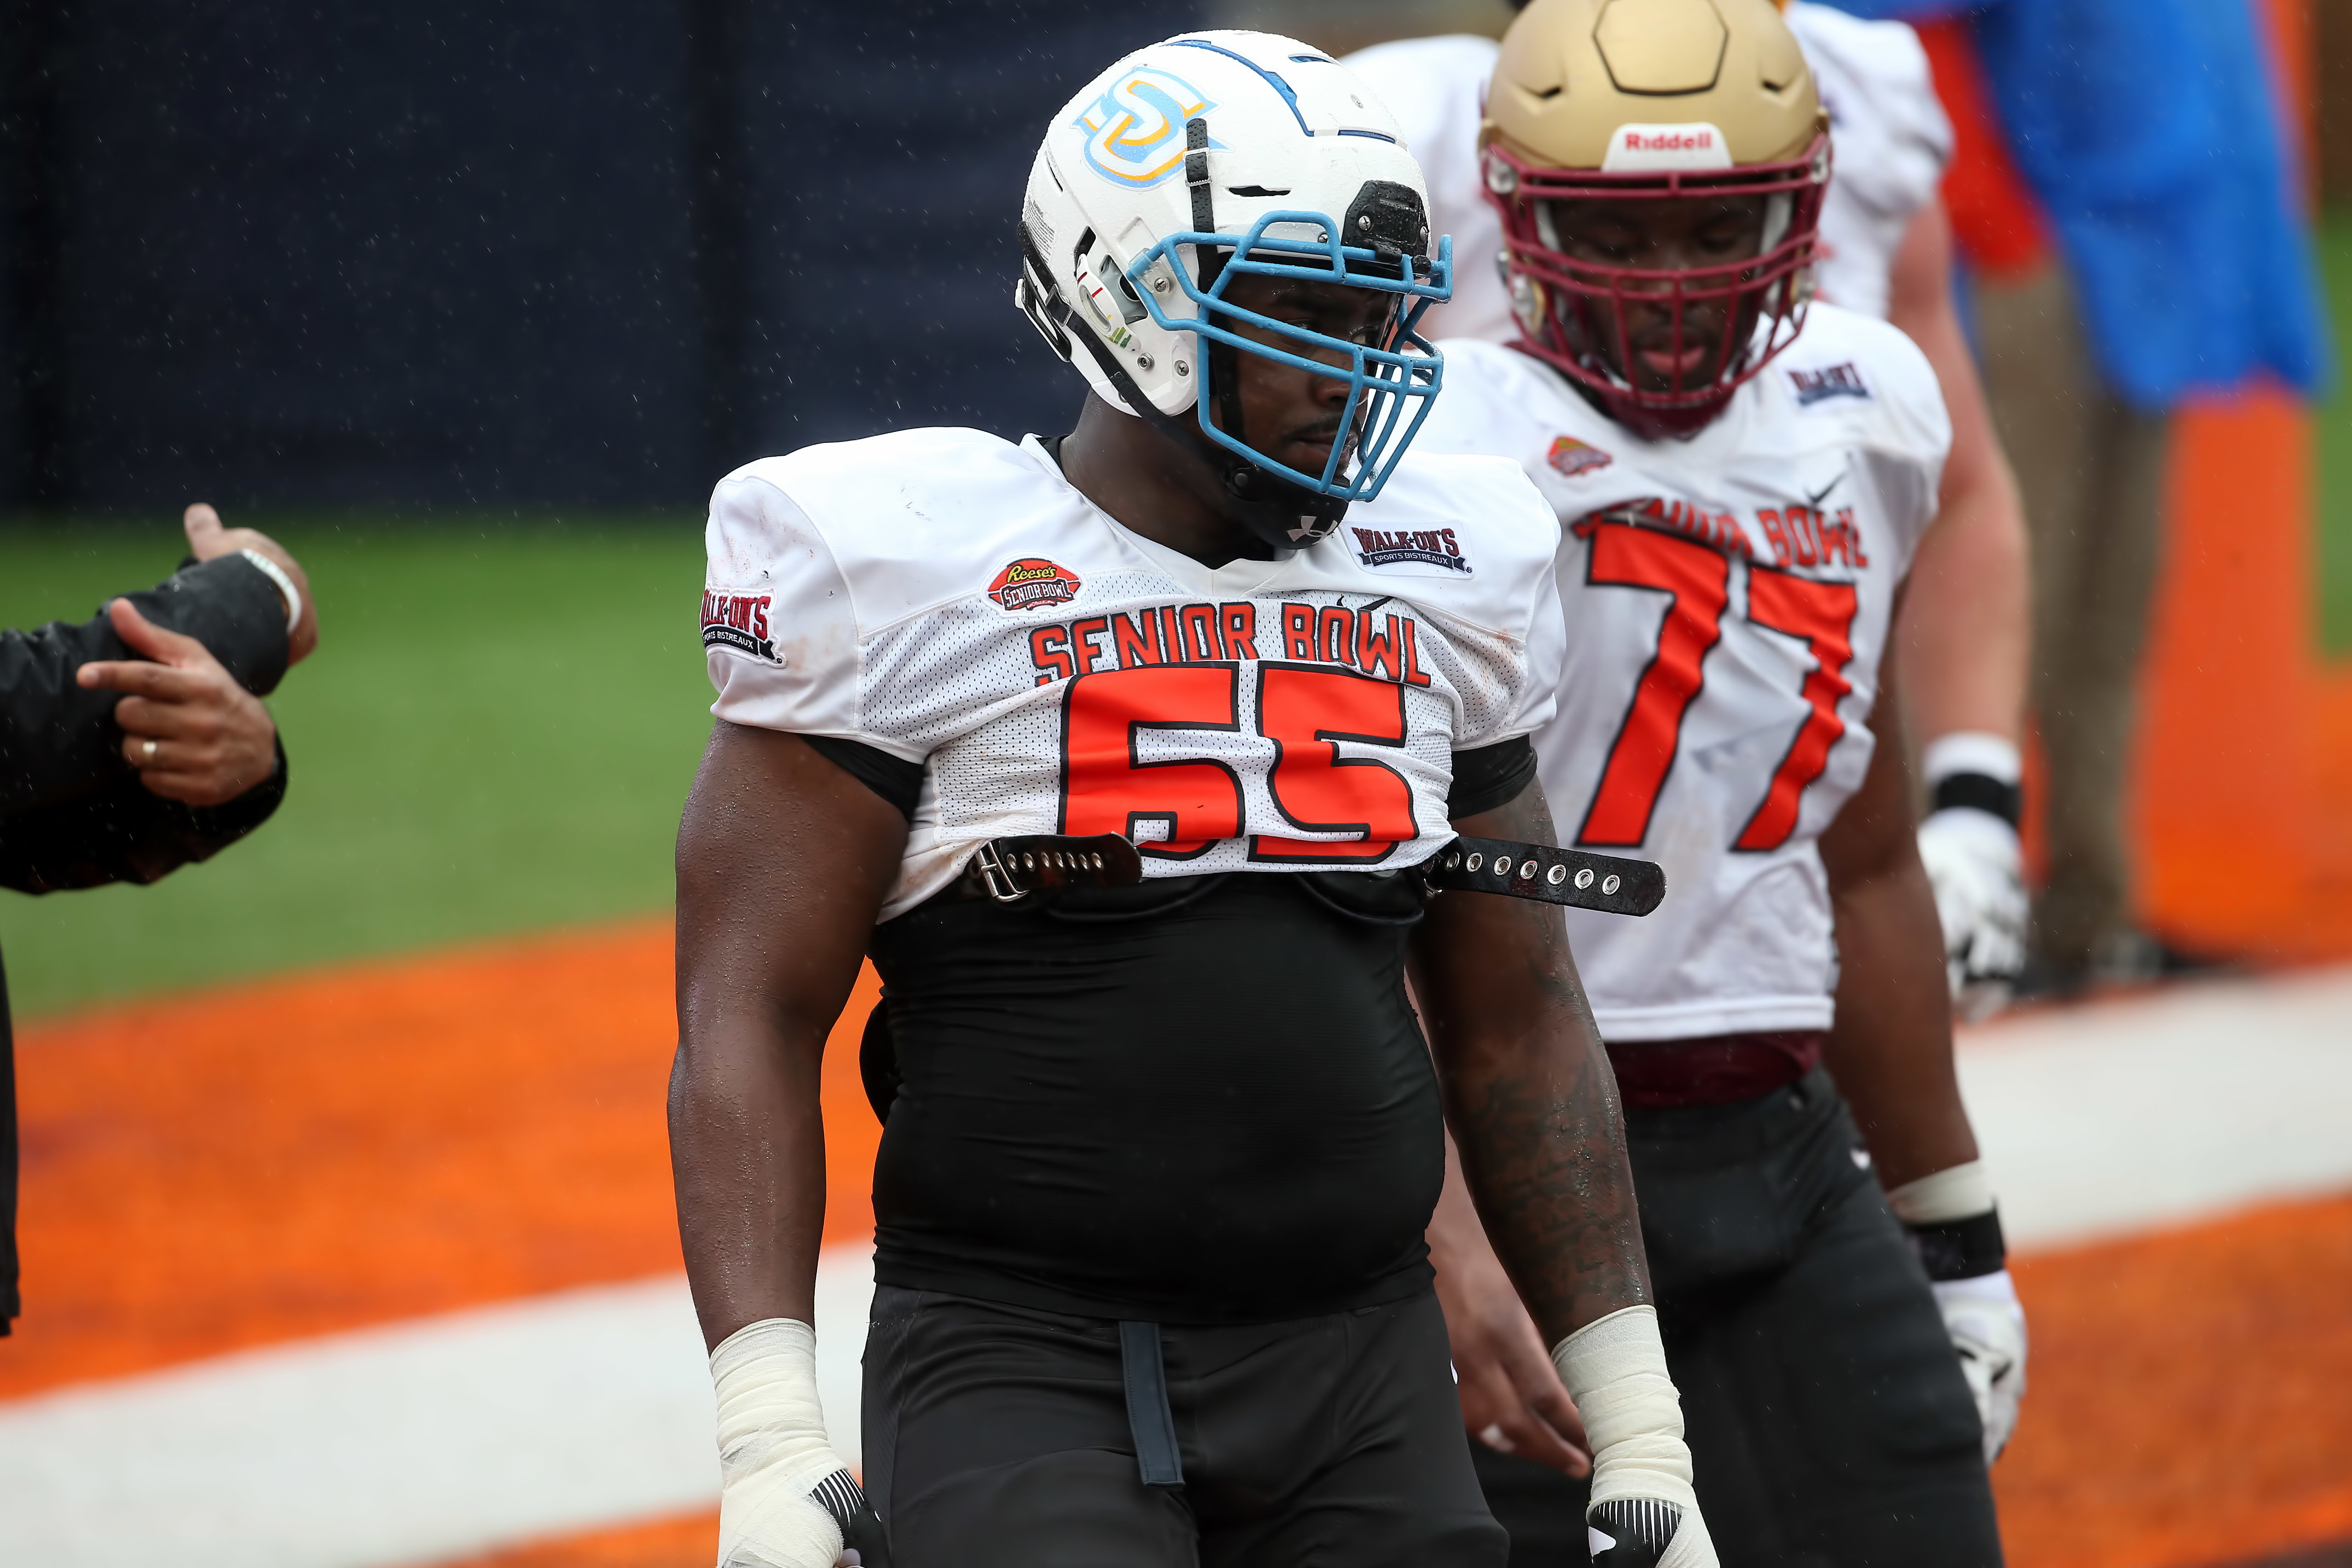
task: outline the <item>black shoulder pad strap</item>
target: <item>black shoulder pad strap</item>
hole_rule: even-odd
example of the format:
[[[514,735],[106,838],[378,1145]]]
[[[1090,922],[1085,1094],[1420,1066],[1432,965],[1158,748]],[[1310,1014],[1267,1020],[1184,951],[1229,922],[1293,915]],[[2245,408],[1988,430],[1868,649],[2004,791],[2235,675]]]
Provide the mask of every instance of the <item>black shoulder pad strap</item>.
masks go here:
[[[1643,916],[1657,909],[1666,889],[1663,869],[1654,863],[1526,843],[1458,837],[1423,865],[1424,879],[1432,891],[1476,890],[1629,916]]]

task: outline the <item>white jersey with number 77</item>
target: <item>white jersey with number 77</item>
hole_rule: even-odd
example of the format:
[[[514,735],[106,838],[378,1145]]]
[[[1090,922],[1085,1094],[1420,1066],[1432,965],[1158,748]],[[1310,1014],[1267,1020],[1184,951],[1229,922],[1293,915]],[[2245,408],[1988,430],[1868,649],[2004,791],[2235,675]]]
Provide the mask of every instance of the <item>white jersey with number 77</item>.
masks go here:
[[[1830,899],[1816,841],[1864,777],[1874,742],[1868,728],[1896,592],[1935,509],[1950,427],[1932,369],[1906,336],[1874,319],[1816,305],[1799,339],[1690,440],[1643,441],[1606,417],[1553,370],[1519,352],[1466,339],[1445,342],[1446,383],[1415,449],[1510,456],[1533,478],[1562,524],[1557,577],[1570,641],[1557,712],[1536,737],[1542,780],[1563,844],[1660,861],[1668,889],[1663,907],[1642,921],[1569,910],[1572,945],[1604,1037],[1633,1041],[1829,1026],[1836,970]]]

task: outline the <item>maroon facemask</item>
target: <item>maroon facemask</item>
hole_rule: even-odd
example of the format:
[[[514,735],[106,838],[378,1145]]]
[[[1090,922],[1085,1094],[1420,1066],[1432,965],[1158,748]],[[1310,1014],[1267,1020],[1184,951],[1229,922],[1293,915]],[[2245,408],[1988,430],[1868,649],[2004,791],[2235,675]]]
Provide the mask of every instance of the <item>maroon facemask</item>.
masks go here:
[[[1819,219],[1830,172],[1830,142],[1823,133],[1797,159],[1721,169],[1615,173],[1533,166],[1497,143],[1484,152],[1488,198],[1500,211],[1507,241],[1507,276],[1523,335],[1516,346],[1555,366],[1585,388],[1612,418],[1647,438],[1689,436],[1713,420],[1738,388],[1797,338],[1811,297]],[[1689,200],[1728,196],[1762,202],[1765,225],[1759,254],[1722,266],[1658,268],[1613,266],[1571,257],[1559,245],[1555,218],[1561,203]],[[1631,372],[1638,351],[1667,363],[1661,385]],[[1638,310],[1643,324],[1637,334],[1628,309]]]

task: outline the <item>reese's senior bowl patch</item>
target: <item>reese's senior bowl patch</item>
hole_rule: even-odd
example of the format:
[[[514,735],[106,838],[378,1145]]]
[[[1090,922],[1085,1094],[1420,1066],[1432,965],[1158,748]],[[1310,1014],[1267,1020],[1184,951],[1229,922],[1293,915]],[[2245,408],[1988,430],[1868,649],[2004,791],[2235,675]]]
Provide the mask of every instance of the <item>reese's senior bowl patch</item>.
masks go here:
[[[782,662],[774,650],[768,616],[773,596],[767,595],[735,595],[705,590],[702,597],[701,637],[704,647],[728,647],[778,664]]]
[[[1349,525],[1345,531],[1361,563],[1368,568],[1428,567],[1466,575],[1473,571],[1458,542],[1454,529],[1407,530],[1382,530]]]
[[[1047,559],[1024,557],[1010,563],[999,573],[988,587],[987,595],[1009,613],[1065,603],[1075,598],[1082,581],[1075,574]]]

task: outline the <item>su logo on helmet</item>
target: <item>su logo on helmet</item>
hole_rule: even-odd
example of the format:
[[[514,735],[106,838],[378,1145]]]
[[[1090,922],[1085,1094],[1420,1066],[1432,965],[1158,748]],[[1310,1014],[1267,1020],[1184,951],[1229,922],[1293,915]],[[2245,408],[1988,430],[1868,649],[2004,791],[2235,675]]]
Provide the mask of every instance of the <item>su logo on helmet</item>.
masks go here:
[[[1217,107],[1185,80],[1164,69],[1145,65],[1118,76],[1073,123],[1086,134],[1085,157],[1097,174],[1123,185],[1139,188],[1154,186],[1181,170],[1185,151],[1185,121]]]

